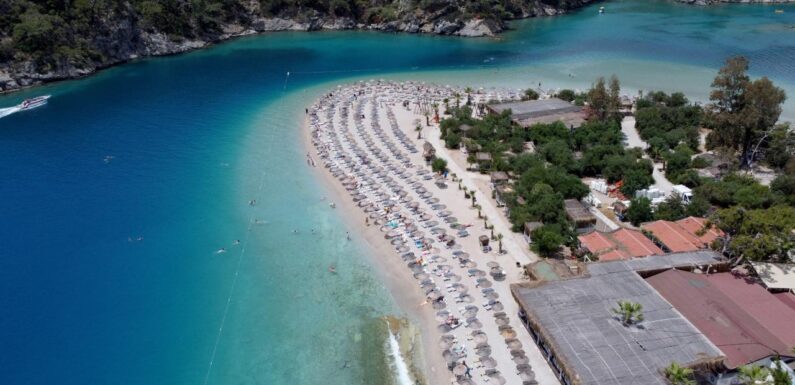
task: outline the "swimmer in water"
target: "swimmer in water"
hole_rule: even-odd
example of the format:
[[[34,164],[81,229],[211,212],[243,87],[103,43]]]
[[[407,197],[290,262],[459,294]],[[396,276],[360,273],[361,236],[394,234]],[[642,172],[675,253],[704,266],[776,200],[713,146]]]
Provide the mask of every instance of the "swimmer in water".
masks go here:
[[[215,252],[217,253],[215,254],[219,254],[224,253],[226,252],[225,248],[221,248]]]
[[[334,265],[329,265],[328,270],[331,273],[335,274],[337,273]]]
[[[250,200],[249,203],[250,206],[255,206],[256,204],[256,200]]]
[[[240,240],[235,240],[233,243],[233,245],[239,245],[241,243]]]

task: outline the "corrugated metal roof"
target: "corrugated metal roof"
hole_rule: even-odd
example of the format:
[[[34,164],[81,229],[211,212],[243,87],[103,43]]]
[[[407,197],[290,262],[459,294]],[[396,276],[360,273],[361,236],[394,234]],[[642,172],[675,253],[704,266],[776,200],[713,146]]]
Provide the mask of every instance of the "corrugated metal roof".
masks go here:
[[[795,264],[783,264],[756,262],[752,262],[751,264],[759,277],[768,289],[774,289],[795,290]]]
[[[727,366],[734,368],[759,360],[777,353],[787,355],[795,344],[795,329],[793,322],[795,318],[795,311],[756,283],[729,273],[722,273],[707,275],[675,270],[670,270],[647,278],[647,282],[713,342],[727,356]]]
[[[589,277],[549,282],[534,288],[513,287],[515,296],[532,318],[538,321],[544,335],[548,336],[556,357],[575,373],[580,384],[649,385],[668,384],[661,371],[673,361],[685,364],[707,359],[718,359],[722,354],[709,340],[666,301],[635,271],[637,267],[658,268],[675,265],[689,265],[695,261],[703,263],[717,262],[718,258],[714,253],[705,252],[656,256],[635,260],[588,264]],[[619,300],[629,300],[643,305],[644,320],[640,327],[625,327],[611,311]],[[644,264],[634,264],[629,262],[649,260]]]

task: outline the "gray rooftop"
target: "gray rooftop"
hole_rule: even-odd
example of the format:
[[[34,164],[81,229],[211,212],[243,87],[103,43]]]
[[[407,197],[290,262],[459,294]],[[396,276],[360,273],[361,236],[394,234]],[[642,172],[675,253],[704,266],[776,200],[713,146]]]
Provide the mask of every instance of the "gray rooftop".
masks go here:
[[[537,287],[529,288],[516,286],[512,288],[514,295],[528,314],[531,323],[535,323],[574,384],[601,385],[667,385],[661,370],[674,361],[684,365],[717,359],[723,355],[705,336],[680,314],[635,271],[663,268],[673,266],[717,262],[715,253],[708,252],[649,257],[633,260],[592,264],[588,266],[589,275],[581,278],[547,282]],[[642,304],[644,320],[639,327],[624,327],[611,312],[618,300],[628,300]]]
[[[523,120],[551,115],[564,115],[568,113],[574,113],[582,111],[581,107],[572,104],[561,99],[551,98],[552,99],[539,100],[521,101],[495,104],[488,106],[494,111],[498,113],[510,109],[514,120]]]
[[[713,251],[709,250],[701,250],[699,251],[675,253],[663,255],[650,256],[625,260],[606,262],[601,262],[591,263],[587,265],[587,270],[590,276],[594,276],[608,274],[623,271],[645,271],[660,270],[678,267],[689,267],[697,265],[709,265],[723,262],[725,261],[720,255]]]

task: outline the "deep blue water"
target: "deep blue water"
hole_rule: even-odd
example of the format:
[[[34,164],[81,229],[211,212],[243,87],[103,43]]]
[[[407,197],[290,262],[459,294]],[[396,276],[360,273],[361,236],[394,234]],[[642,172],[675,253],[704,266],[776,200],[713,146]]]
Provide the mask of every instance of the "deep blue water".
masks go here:
[[[373,273],[357,242],[345,242],[345,223],[320,199],[326,192],[304,165],[299,133],[302,110],[327,84],[356,77],[391,77],[524,87],[543,79],[547,84],[587,86],[597,74],[617,73],[630,88],[680,88],[705,95],[711,75],[726,57],[739,53],[750,57],[755,75],[768,75],[791,92],[795,83],[795,6],[784,6],[783,16],[767,6],[727,6],[696,8],[660,1],[608,1],[605,16],[590,7],[567,16],[516,22],[514,30],[496,39],[467,39],[357,32],[283,33],[246,38],[187,55],[141,61],[111,69],[92,77],[0,97],[0,106],[14,105],[28,95],[54,94],[47,107],[0,118],[0,384],[370,384],[384,381],[378,354],[382,342],[372,328],[378,316],[399,311]],[[325,270],[333,262],[341,273],[332,277]],[[260,227],[249,225],[254,218],[268,222]],[[346,359],[354,364],[341,370]]]

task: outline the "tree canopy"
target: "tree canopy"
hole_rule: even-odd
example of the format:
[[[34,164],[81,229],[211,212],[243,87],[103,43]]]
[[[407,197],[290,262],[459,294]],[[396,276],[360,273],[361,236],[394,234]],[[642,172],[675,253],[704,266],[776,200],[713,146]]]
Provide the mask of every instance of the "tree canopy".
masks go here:
[[[785,91],[775,86],[766,76],[753,81],[747,74],[749,63],[745,57],[740,56],[728,59],[712,83],[711,101],[706,120],[708,127],[712,129],[707,138],[707,148],[727,148],[738,152],[741,167],[749,167],[756,158],[759,148],[765,146],[766,140],[782,112],[782,105],[786,98]]]

